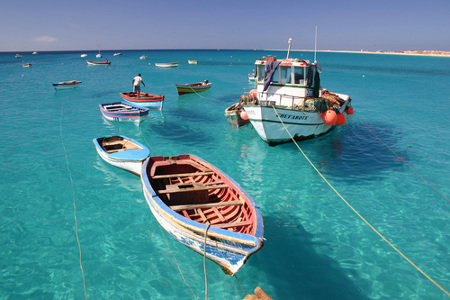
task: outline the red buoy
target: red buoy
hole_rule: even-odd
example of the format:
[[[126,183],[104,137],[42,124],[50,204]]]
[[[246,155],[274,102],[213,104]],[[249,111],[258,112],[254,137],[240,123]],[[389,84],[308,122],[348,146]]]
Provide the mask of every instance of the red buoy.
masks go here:
[[[349,106],[346,111],[348,115],[350,115],[354,114],[354,110],[353,107]]]
[[[257,98],[257,91],[256,89],[252,89],[251,91],[250,89],[249,96],[251,98]]]
[[[247,112],[243,110],[243,111],[240,112],[240,117],[244,120],[248,120],[249,118]]]
[[[336,124],[338,125],[342,125],[345,124],[346,120],[346,118],[345,114],[341,113],[338,113],[337,116]]]
[[[335,111],[331,110],[327,110],[326,112],[322,113],[322,120],[323,120],[325,124],[330,125],[334,125],[336,123],[337,119],[337,115]]]

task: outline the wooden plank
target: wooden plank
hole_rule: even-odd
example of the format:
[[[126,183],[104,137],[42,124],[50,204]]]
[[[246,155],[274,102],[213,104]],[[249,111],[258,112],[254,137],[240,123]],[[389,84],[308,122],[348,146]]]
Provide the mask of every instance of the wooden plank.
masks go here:
[[[220,228],[222,229],[236,227],[240,226],[244,226],[252,224],[252,222],[250,221],[245,221],[243,222],[225,223],[219,224],[215,224],[214,227]]]
[[[201,208],[221,207],[224,206],[243,205],[245,201],[240,200],[236,200],[234,201],[220,202],[214,203],[196,204],[176,205],[170,206],[171,209],[175,211],[185,210],[189,210]]]
[[[187,173],[176,174],[160,175],[156,175],[151,178],[154,179],[162,179],[166,178],[183,177],[188,177],[206,175],[211,175],[215,173],[212,171],[205,171],[205,172]]]
[[[164,190],[159,190],[158,193],[170,194],[175,193],[190,192],[195,191],[199,191],[212,189],[216,189],[225,188],[229,186],[225,184],[214,185],[210,185],[192,184],[184,184],[182,185],[176,185],[169,186],[165,186],[169,188]],[[181,187],[184,185],[193,185],[190,187]]]
[[[227,220],[224,217],[217,208],[218,207],[212,207],[213,210],[220,220],[221,222],[225,222]]]

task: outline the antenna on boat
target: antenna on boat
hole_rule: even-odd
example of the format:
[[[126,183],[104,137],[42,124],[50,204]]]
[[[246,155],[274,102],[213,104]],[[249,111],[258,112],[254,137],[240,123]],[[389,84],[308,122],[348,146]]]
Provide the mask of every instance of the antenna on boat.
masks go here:
[[[287,60],[289,57],[291,48],[292,38],[289,38],[288,42],[289,44],[289,46],[287,54]]]
[[[317,61],[316,59],[317,53],[317,26],[316,24],[315,31],[315,43],[314,58],[314,62],[316,65]]]

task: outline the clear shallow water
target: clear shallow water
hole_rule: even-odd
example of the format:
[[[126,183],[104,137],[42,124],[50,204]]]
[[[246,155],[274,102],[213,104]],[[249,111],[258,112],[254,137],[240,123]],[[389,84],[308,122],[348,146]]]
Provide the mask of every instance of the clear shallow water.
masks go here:
[[[112,62],[111,67],[88,66],[78,52],[23,54],[22,60],[15,59],[13,53],[0,53],[0,99],[2,106],[0,129],[2,140],[0,168],[0,299],[84,299],[84,293],[75,228],[77,224],[88,299],[195,299],[178,271],[178,266],[198,299],[204,298],[203,258],[177,242],[160,228],[146,204],[138,177],[109,165],[99,158],[91,140],[96,137],[118,134],[130,136],[148,145],[153,155],[195,154],[219,167],[243,186],[260,206],[264,216],[266,244],[237,274],[246,294],[259,285],[274,299],[444,299],[448,297],[408,263],[357,217],[314,171],[294,144],[268,147],[250,126],[239,129],[230,126],[223,115],[225,109],[253,86],[246,80],[256,58],[275,52],[251,51],[124,51],[121,57],[113,57],[111,52],[103,52]],[[449,202],[423,181],[367,130],[364,124],[416,171],[446,196],[450,196],[450,121],[446,114],[450,109],[450,58],[334,53],[319,53],[318,60],[323,69],[322,84],[330,90],[352,95],[356,116],[345,125],[320,138],[299,143],[306,154],[349,203],[412,261],[445,289],[450,291],[449,233]],[[166,95],[163,112],[155,111],[140,125],[112,123],[102,119],[98,104],[121,100],[119,92],[131,90],[131,79],[139,72],[146,83],[143,91]],[[235,278],[226,276],[214,263],[207,261],[208,299],[242,299],[245,295]],[[177,97],[175,83],[189,83],[209,79],[214,86],[205,93]],[[84,81],[79,88],[54,91],[50,83],[73,79]],[[157,69],[154,62],[181,61],[176,69]],[[313,53],[295,53],[303,59],[313,59]],[[199,65],[187,65],[187,59],[199,59]],[[31,69],[21,68],[22,61],[33,63]],[[86,59],[95,59],[92,51]],[[148,60],[138,59],[146,53]]]

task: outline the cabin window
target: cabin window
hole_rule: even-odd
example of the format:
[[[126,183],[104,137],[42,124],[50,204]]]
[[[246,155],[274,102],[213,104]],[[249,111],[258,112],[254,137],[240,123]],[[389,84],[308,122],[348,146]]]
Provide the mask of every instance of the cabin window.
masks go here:
[[[258,65],[257,68],[257,79],[258,81],[262,81],[264,80],[265,72],[265,66],[263,65]]]
[[[292,70],[291,66],[282,66],[280,67],[281,75],[281,83],[286,84],[290,84],[292,80],[291,72]]]
[[[295,84],[304,84],[304,68],[302,67],[295,67],[294,70],[294,74]]]
[[[280,82],[279,81],[279,68],[277,68],[273,74],[273,76],[271,82],[276,83]]]

